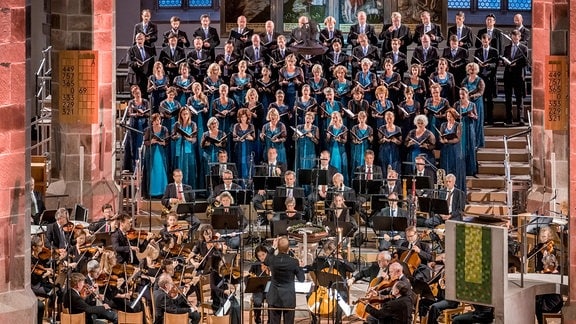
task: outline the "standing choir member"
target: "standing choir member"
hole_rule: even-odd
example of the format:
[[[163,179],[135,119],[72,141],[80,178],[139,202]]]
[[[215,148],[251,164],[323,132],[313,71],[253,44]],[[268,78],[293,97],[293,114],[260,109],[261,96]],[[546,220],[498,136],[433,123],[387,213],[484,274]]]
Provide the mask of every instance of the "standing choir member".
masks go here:
[[[402,132],[400,128],[394,124],[395,117],[391,111],[387,111],[385,115],[386,124],[382,126],[378,129],[378,136],[380,145],[379,150],[379,157],[381,166],[383,170],[387,170],[390,167],[400,174],[401,170],[400,147],[402,143]]]
[[[455,110],[459,113],[462,132],[461,141],[462,151],[466,168],[466,175],[474,176],[477,172],[476,146],[475,125],[478,119],[476,109],[476,105],[468,100],[468,92],[467,88],[462,87],[459,92],[460,100],[455,103],[454,106]]]
[[[268,152],[269,148],[276,148],[278,156],[277,160],[282,163],[286,164],[287,162],[286,149],[284,144],[286,140],[287,136],[286,126],[280,121],[280,116],[278,110],[274,108],[270,108],[268,112],[266,119],[269,122],[264,125],[260,134],[260,140],[264,142],[264,152]],[[266,155],[264,158],[266,159]]]
[[[364,111],[360,111],[358,114],[358,124],[353,126],[350,131],[351,139],[352,152],[351,153],[351,170],[354,170],[359,167],[363,165],[365,161],[364,157],[367,150],[371,148],[371,144],[374,136],[372,127],[367,124],[367,113]]]
[[[479,68],[478,63],[470,63],[465,67],[468,75],[461,83],[461,87],[468,89],[468,98],[476,107],[476,111],[477,117],[474,124],[476,139],[476,148],[484,147],[484,124],[485,120],[484,105],[484,97],[485,83],[483,79],[478,76]],[[486,115],[486,122],[490,124],[492,121],[492,116]]]
[[[317,164],[315,163],[316,157],[316,151],[320,136],[318,126],[313,125],[314,119],[314,112],[305,112],[305,123],[297,126],[297,132],[294,132],[294,140],[296,143],[297,151],[297,155],[295,163],[296,167],[295,170],[306,169],[312,169]]]
[[[251,169],[254,162],[251,158],[253,158],[255,153],[254,146],[256,135],[256,131],[254,126],[251,122],[251,115],[250,110],[246,108],[243,108],[238,111],[237,118],[238,122],[233,127],[232,132],[232,136],[234,144],[235,160],[236,165],[239,169],[239,175],[241,179],[248,180],[253,173]]]
[[[342,118],[339,112],[333,112],[331,115],[331,120],[326,133],[326,145],[331,154],[331,159],[330,164],[336,168],[344,177],[344,182],[348,184],[348,160],[346,146],[348,139],[348,130],[343,123]]]
[[[162,195],[168,182],[167,177],[168,173],[167,164],[166,145],[169,140],[169,133],[167,128],[161,125],[160,115],[157,113],[152,115],[151,119],[152,125],[146,129],[144,136],[144,143],[145,147],[144,158],[143,183],[143,191],[147,197],[158,197]]]
[[[174,167],[182,170],[183,176],[183,183],[190,185],[194,189],[198,189],[197,158],[196,159],[197,147],[198,129],[196,123],[191,120],[191,112],[186,106],[180,110],[178,121],[175,125],[172,133],[173,145],[174,149],[173,151],[174,155],[172,159],[174,163]]]
[[[414,161],[417,156],[423,154],[430,163],[435,164],[435,159],[433,151],[436,144],[436,136],[426,128],[428,124],[428,120],[425,115],[417,115],[414,120],[414,124],[416,125],[416,129],[411,130],[408,135],[404,140],[405,145],[408,149],[408,157],[407,161]]]
[[[448,173],[454,174],[459,182],[457,183],[457,187],[466,193],[466,184],[465,167],[461,143],[462,129],[460,123],[455,120],[460,117],[454,108],[450,108],[447,110],[446,117],[447,121],[442,124],[440,128],[440,133],[439,140],[441,144],[440,167]]]

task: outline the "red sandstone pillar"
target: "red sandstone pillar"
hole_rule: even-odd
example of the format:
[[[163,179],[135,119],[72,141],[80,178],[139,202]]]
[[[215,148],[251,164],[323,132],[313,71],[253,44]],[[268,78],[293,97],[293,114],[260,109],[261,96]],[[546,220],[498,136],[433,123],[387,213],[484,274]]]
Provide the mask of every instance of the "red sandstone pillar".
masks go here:
[[[7,322],[34,323],[36,318],[36,299],[30,288],[30,239],[25,239],[30,237],[29,185],[30,171],[30,147],[29,124],[31,107],[25,107],[26,90],[26,15],[25,0],[3,1],[0,5],[0,26],[4,26],[0,34],[0,75],[6,76],[0,84],[0,114],[2,118],[0,133],[0,306],[0,319]]]
[[[55,71],[59,71],[58,57],[63,50],[96,50],[98,58],[98,96],[97,121],[90,123],[67,123],[59,120],[59,88],[60,82],[58,73],[53,74],[53,136],[54,144],[52,176],[61,179],[60,187],[69,197],[62,203],[70,208],[80,202],[90,210],[89,218],[100,213],[100,207],[105,203],[115,204],[119,192],[114,184],[115,114],[115,94],[113,90],[115,83],[115,59],[114,0],[79,1],[75,0],[52,0],[51,5],[52,28],[51,36],[55,57],[53,64]],[[80,146],[84,147],[83,173],[80,175]]]
[[[576,53],[573,49],[571,41],[567,46],[569,55],[570,69],[570,93],[569,130],[571,138],[569,152],[569,180],[569,215],[571,215],[569,222],[570,231],[569,240],[569,299],[569,306],[564,309],[564,323],[576,324],[576,286],[573,281],[576,281],[576,235],[574,235],[576,228],[576,155],[576,141],[573,140],[576,138],[576,95],[572,95],[576,92]],[[569,19],[569,31],[568,40],[576,40],[576,0],[569,0],[565,7],[567,7],[564,15],[565,19]]]

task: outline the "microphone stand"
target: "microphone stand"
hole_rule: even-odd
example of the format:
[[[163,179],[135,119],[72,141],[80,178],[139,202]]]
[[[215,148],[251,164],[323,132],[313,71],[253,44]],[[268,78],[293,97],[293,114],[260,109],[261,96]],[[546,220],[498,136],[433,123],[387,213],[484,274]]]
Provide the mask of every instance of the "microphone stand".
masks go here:
[[[314,199],[314,204],[311,209],[313,211],[313,215],[311,215],[311,217],[310,221],[314,222],[314,217],[316,217],[317,224],[321,226],[322,224],[318,221],[317,217],[316,202],[320,200],[320,191],[318,183],[319,183],[319,176],[321,168],[321,161],[322,160],[318,159],[317,167],[315,175],[314,183],[312,184],[313,188],[312,190],[313,198],[315,195],[316,199],[315,201]]]

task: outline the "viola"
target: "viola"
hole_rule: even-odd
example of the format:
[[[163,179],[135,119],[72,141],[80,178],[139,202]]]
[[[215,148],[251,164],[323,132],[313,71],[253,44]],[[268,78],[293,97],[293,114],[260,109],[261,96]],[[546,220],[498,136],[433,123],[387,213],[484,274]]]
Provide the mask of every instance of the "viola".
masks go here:
[[[33,266],[32,271],[35,275],[41,276],[45,274],[50,268],[46,268],[43,266],[39,264],[37,264]]]
[[[132,229],[128,231],[127,230],[126,235],[127,239],[131,241],[134,240],[143,239],[147,238],[147,237],[149,233],[145,231],[141,230],[136,230]]]

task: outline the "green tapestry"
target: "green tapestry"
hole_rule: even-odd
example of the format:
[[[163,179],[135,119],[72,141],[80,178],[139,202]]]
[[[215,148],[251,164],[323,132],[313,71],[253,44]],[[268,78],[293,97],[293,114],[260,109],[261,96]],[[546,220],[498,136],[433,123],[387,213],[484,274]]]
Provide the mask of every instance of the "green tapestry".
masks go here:
[[[458,300],[462,300],[484,304],[492,304],[492,288],[491,239],[491,228],[469,224],[456,224],[456,296]]]

